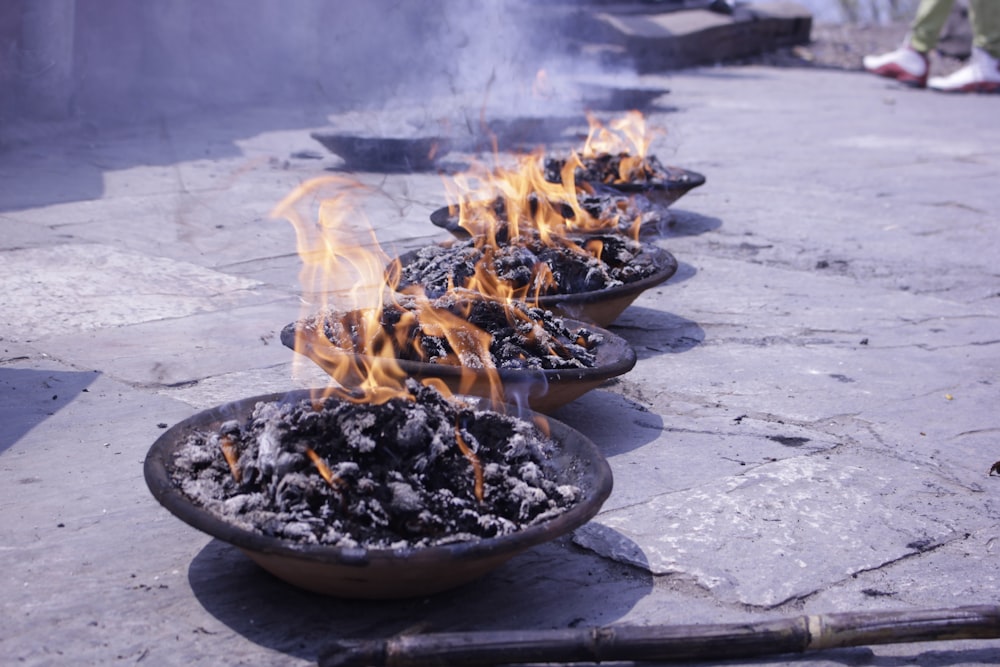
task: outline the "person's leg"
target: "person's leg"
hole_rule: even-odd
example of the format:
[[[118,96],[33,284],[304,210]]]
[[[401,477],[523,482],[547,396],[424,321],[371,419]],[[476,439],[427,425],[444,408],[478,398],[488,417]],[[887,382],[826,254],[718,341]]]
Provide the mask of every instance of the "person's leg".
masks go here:
[[[985,51],[995,59],[1000,59],[1000,3],[996,0],[969,0],[969,16],[973,34],[973,45]]]
[[[969,16],[973,31],[973,42],[971,56],[967,64],[946,77],[933,77],[927,82],[930,88],[943,92],[1000,92],[1000,15],[1000,0],[970,0],[969,9]]]
[[[954,0],[921,0],[914,19],[911,25],[911,32],[909,36],[909,45],[915,50],[925,54],[934,49],[939,41],[940,35],[952,8]],[[998,5],[997,0],[979,0],[979,4],[989,4]]]
[[[863,65],[866,70],[877,75],[893,79],[911,86],[921,88],[927,86],[929,70],[928,53],[937,45],[942,30],[951,10],[954,0],[921,0],[911,26],[911,30],[901,46],[895,50],[884,54],[864,56]],[[981,0],[985,3],[1000,4],[1000,0]]]

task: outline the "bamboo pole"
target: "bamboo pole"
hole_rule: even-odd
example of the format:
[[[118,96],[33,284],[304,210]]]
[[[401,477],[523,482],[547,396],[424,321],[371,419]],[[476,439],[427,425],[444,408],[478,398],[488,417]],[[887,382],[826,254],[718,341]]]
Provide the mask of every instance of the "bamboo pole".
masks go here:
[[[596,627],[581,629],[463,632],[408,635],[388,639],[335,641],[320,657],[319,667],[383,667],[468,666],[522,663],[632,661],[696,661],[747,658],[822,650],[833,648],[911,642],[1000,638],[1000,606],[970,606],[957,608],[914,611],[838,613],[802,616],[752,623],[705,625]]]

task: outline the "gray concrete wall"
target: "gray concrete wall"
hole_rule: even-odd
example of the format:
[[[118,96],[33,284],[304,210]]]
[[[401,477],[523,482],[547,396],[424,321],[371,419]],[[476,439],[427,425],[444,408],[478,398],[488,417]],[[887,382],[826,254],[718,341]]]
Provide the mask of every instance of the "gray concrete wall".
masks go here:
[[[75,0],[10,0],[0,7],[0,120],[16,111],[46,119],[64,117],[69,114],[73,88],[73,64],[75,13]]]
[[[141,116],[157,112],[157,108],[220,106],[288,99],[311,99],[336,103],[348,100],[369,102],[385,95],[419,71],[428,52],[423,48],[438,10],[432,2],[324,2],[320,0],[298,0],[278,3],[271,0],[218,0],[209,3],[186,0],[138,4],[129,0],[79,0],[78,41],[76,53],[79,109],[83,113],[106,114],[123,111]]]
[[[367,0],[361,3],[344,0],[237,0],[136,2],[132,0],[38,0],[29,5],[48,11],[47,19],[72,22],[63,37],[50,39],[43,47],[71,49],[59,64],[63,99],[49,105],[69,116],[138,120],[191,109],[296,101],[324,103],[336,109],[374,106],[434,89],[456,91],[485,86],[494,70],[523,66],[528,59],[515,25],[522,13],[508,9],[516,0],[480,4],[450,0]],[[5,98],[7,115],[32,116],[39,107],[25,102],[43,83],[37,78],[17,76],[17,63],[0,63],[0,97]],[[0,49],[24,56],[23,36],[33,12],[20,0],[0,7]]]
[[[0,117],[1,119],[5,110],[13,106],[13,89],[16,78],[16,70],[15,61],[17,50],[20,7],[17,0],[13,0],[9,2],[0,4]]]

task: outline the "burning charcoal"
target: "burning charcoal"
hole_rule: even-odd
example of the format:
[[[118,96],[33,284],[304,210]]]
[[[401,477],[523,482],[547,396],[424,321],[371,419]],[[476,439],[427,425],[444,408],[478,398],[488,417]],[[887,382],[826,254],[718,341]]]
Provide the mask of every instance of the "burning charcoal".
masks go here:
[[[654,203],[665,208],[689,191],[704,184],[706,180],[704,175],[682,168],[663,165],[655,155],[641,157],[625,152],[613,153],[603,153],[579,158],[582,164],[574,170],[574,181],[579,186],[591,189],[598,198],[630,195],[630,205],[625,216],[634,222],[656,206],[650,208],[650,204]],[[544,167],[545,179],[552,183],[561,183],[566,160],[547,157]],[[589,201],[585,204],[580,200],[587,210],[598,209],[601,216],[609,215],[607,205],[600,202]],[[646,200],[638,199],[636,193],[644,193],[650,197]]]
[[[522,420],[443,397],[437,390],[409,379],[401,396],[372,401],[350,392],[326,400],[305,389],[248,398],[207,410],[180,422],[159,437],[147,455],[143,473],[153,496],[177,517],[212,536],[237,546],[265,569],[294,586],[325,594],[354,598],[394,598],[430,595],[476,579],[517,553],[570,532],[594,516],[612,489],[610,467],[595,446],[580,434],[554,420],[545,420],[543,436],[539,414]],[[228,438],[241,467],[258,459],[263,404],[274,404],[281,450],[303,465],[280,478],[237,479],[216,442]],[[378,441],[374,451],[363,453],[347,445],[339,426],[344,418],[371,411],[377,418],[366,434]],[[413,422],[421,423],[406,439],[396,438],[390,429]],[[518,488],[518,498],[503,498],[509,488]],[[234,419],[224,429],[221,414]],[[282,490],[279,505],[271,490]]]
[[[550,218],[547,222],[550,232],[558,235],[581,234],[622,233],[635,238],[637,230],[656,228],[671,218],[662,206],[655,205],[648,197],[638,193],[625,194],[611,188],[588,185],[575,192],[580,209],[587,214],[578,219],[569,204],[558,203],[558,210],[562,219]],[[474,205],[463,221],[459,207],[451,206],[435,210],[430,217],[432,223],[447,230],[457,237],[463,239],[483,234],[488,230],[495,230],[498,243],[508,243],[507,228],[502,222],[506,220],[504,199],[496,199],[482,210]],[[519,222],[526,227],[533,227],[536,220],[532,217]],[[537,205],[536,197],[530,214],[534,216]],[[681,170],[675,170],[677,174],[694,174]]]
[[[441,364],[455,364],[470,368],[482,368],[488,362],[476,356],[477,346],[456,350],[452,343],[463,338],[463,332],[451,332],[452,339],[436,333],[436,326],[425,330],[421,314],[425,308],[451,313],[489,336],[489,364],[498,368],[562,369],[575,368],[594,368],[597,358],[593,350],[604,340],[583,327],[572,331],[565,326],[564,321],[548,311],[516,301],[509,303],[479,297],[471,293],[459,293],[440,297],[429,302],[416,297],[401,297],[392,303],[385,305],[378,320],[384,331],[369,335],[385,335],[387,340],[406,340],[406,345],[397,346],[395,351],[398,359]],[[321,315],[322,329],[331,343],[340,348],[352,351],[361,349],[362,343],[359,332],[351,328],[350,322],[357,314],[330,312]],[[353,447],[371,447],[370,442],[361,436],[354,436]],[[402,318],[407,311],[416,317]],[[401,331],[404,320],[409,330]],[[283,334],[284,339],[294,337]]]
[[[509,534],[569,508],[579,499],[579,492],[555,483],[547,455],[554,445],[530,422],[493,412],[483,412],[446,399],[435,390],[409,382],[413,398],[397,397],[380,404],[356,403],[332,397],[318,403],[306,399],[296,403],[260,402],[246,422],[227,422],[216,432],[194,432],[177,451],[172,465],[184,495],[230,522],[264,534],[307,544],[360,545],[370,548],[430,545]],[[238,444],[243,477],[237,481],[220,448],[211,445],[225,436]],[[478,498],[470,455],[480,464],[485,493]],[[469,455],[459,446],[458,433]]]
[[[563,295],[597,291],[639,280],[656,272],[657,267],[650,262],[634,262],[645,250],[645,244],[614,234],[607,234],[578,239],[555,239],[548,246],[535,236],[525,235],[515,244],[492,249],[475,238],[458,241],[449,246],[430,246],[405,257],[401,263],[399,289],[418,287],[433,298],[445,294],[453,284],[460,287],[469,287],[477,266],[518,293],[522,292],[534,294],[537,286],[539,295]],[[553,279],[549,285],[538,285],[536,280],[541,266],[547,267]]]

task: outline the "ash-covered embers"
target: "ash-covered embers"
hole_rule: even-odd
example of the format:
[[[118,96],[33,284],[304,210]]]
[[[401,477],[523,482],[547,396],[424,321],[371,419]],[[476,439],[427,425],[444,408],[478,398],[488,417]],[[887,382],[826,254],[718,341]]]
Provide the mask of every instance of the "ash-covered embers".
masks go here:
[[[555,445],[530,422],[491,411],[481,411],[443,397],[437,391],[410,381],[407,386],[414,398],[395,398],[378,405],[328,398],[315,405],[309,400],[293,403],[261,402],[245,422],[227,421],[216,432],[193,433],[175,455],[172,474],[186,496],[225,520],[245,529],[306,544],[381,549],[430,546],[506,535],[554,517],[573,506],[583,496],[579,487],[557,483],[548,457]],[[474,466],[458,444],[459,437],[477,461],[482,477],[482,501],[477,498]],[[320,473],[319,465],[327,466],[328,480]],[[228,449],[233,463],[228,464],[222,450]]]
[[[555,233],[566,234],[626,233],[634,237],[634,230],[638,227],[651,227],[667,221],[669,217],[665,210],[640,195],[633,194],[629,196],[611,191],[590,192],[582,188],[576,194],[578,205],[594,220],[590,221],[575,220],[575,214],[571,206],[563,202],[553,201],[548,203],[554,214],[546,219],[546,223]],[[497,198],[483,205],[471,206],[466,224],[470,229],[464,230],[474,235],[484,233],[488,228],[508,219],[507,204],[505,198]],[[454,207],[442,209],[431,216],[433,222],[454,232],[460,228],[460,217]],[[535,227],[533,221],[539,210],[539,196],[533,193],[528,199],[529,206],[528,217],[522,224],[525,228]]]
[[[390,343],[397,359],[478,368],[557,370],[594,367],[598,361],[594,349],[604,341],[603,335],[584,326],[570,329],[563,319],[546,310],[516,301],[506,302],[485,298],[472,292],[458,290],[429,301],[411,296],[401,296],[392,303],[383,306],[378,318],[381,330],[375,335],[362,329],[363,311],[338,312],[330,311],[315,318],[299,322],[282,332],[282,340],[294,341],[294,327],[308,327],[315,330],[321,323],[324,337],[335,346],[348,351],[361,353],[363,349],[379,349]],[[456,331],[445,333],[438,324],[425,326],[428,308],[453,315],[489,336],[489,359],[478,358],[478,346],[455,350],[450,339],[456,337]],[[457,339],[466,339],[459,331]]]
[[[582,167],[577,167],[574,173],[575,183],[603,184],[610,186],[669,186],[700,185],[700,176],[686,170],[664,166],[655,155],[639,157],[623,152],[618,154],[603,153],[590,157],[581,157]],[[546,158],[544,166],[545,179],[552,183],[561,183],[566,160],[555,158]]]
[[[529,296],[565,295],[599,291],[637,281],[655,274],[659,269],[655,261],[656,253],[645,252],[645,244],[614,233],[572,237],[550,237],[547,243],[529,229],[514,239],[506,239],[506,227],[501,226],[496,232],[497,245],[484,243],[482,237],[474,237],[446,245],[431,245],[412,253],[401,263],[399,289],[414,286],[422,287],[429,296],[434,297],[445,293],[452,284],[459,287],[470,287],[478,264],[491,278],[503,283],[517,293]]]

